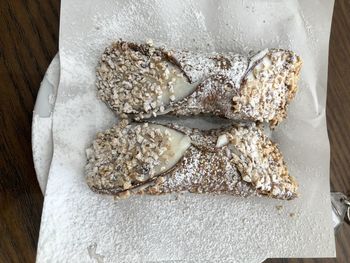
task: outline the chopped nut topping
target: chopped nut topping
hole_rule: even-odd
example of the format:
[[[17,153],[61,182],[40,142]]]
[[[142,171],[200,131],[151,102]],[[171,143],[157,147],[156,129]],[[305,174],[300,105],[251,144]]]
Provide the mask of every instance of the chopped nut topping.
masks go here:
[[[170,127],[152,124],[130,124],[123,120],[120,124],[103,133],[99,133],[93,144],[92,149],[87,151],[88,163],[86,167],[88,184],[94,191],[126,195],[136,193],[157,194],[186,191],[198,193],[225,193],[246,196],[250,194],[265,195],[283,199],[291,199],[295,197],[298,186],[294,178],[289,174],[281,153],[275,144],[263,133],[263,129],[253,124],[249,125],[238,125],[222,130],[214,130],[203,132],[174,124]],[[224,141],[222,147],[216,147],[218,141]],[[124,191],[130,189],[130,194]],[[172,157],[174,161],[169,161]]]
[[[163,48],[154,47],[152,41],[145,44],[137,44],[119,41],[106,49],[101,58],[97,71],[97,86],[99,98],[108,104],[111,109],[119,114],[133,114],[134,118],[138,120],[171,112],[177,115],[196,115],[202,113],[207,113],[232,119],[251,120],[260,122],[267,121],[273,128],[285,118],[288,104],[294,97],[297,89],[297,83],[302,62],[296,54],[290,51],[274,49],[264,50],[249,60],[248,57],[228,52],[226,54],[193,52],[184,50],[178,50],[168,51]]]
[[[98,97],[105,102],[115,111],[119,113],[134,114],[143,119],[143,114],[156,116],[158,112],[164,112],[164,107],[169,98],[171,103],[176,100],[174,93],[174,85],[176,81],[175,77],[185,78],[169,62],[164,59],[164,55],[160,49],[155,49],[150,41],[145,45],[136,47],[126,42],[117,42],[106,49],[101,58],[97,71],[97,79]]]
[[[300,58],[292,52],[275,50],[272,50],[259,62],[247,76],[239,94],[232,98],[233,108],[234,112],[247,115],[252,119],[260,121],[269,121],[271,126],[274,127],[286,117],[286,109],[290,100],[292,100],[297,90],[297,83],[302,62]]]
[[[170,156],[174,154],[170,149],[170,138],[169,133],[163,132],[159,129],[147,124],[141,125],[131,125],[124,119],[120,124],[104,132],[97,135],[97,139],[93,143],[92,149],[89,149],[88,162],[93,165],[93,173],[100,178],[104,183],[108,182],[111,187],[117,187],[123,189],[128,189],[134,184],[138,182],[143,182],[156,174],[157,168],[160,164],[164,164]]]

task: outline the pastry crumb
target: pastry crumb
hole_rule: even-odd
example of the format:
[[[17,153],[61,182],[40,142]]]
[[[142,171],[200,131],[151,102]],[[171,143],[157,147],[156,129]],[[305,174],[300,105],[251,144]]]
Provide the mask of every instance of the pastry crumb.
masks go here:
[[[277,205],[276,208],[279,212],[280,211],[283,209],[283,205]]]

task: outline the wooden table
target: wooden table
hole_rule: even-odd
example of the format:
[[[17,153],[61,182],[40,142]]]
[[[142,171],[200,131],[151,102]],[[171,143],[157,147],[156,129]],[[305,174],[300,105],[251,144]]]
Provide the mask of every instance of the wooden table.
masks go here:
[[[31,129],[32,113],[39,85],[48,66],[58,49],[59,16],[60,2],[56,0],[41,1],[37,0],[16,0],[12,1],[0,0],[0,9],[0,126],[0,258],[0,262],[34,262],[39,231],[43,199],[37,182],[32,160],[31,141]],[[330,46],[327,116],[331,149],[331,180],[332,190],[345,192],[350,190],[350,14],[350,0],[336,0]],[[274,263],[281,262],[337,262],[341,263],[350,262],[350,226],[344,226],[337,236],[337,259],[293,259],[289,260],[273,259],[265,261]]]

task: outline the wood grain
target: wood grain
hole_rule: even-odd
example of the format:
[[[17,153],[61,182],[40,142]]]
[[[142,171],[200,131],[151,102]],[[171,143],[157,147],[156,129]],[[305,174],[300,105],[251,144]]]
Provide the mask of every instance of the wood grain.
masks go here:
[[[59,1],[42,1],[16,0],[12,1],[0,0],[0,7],[0,133],[0,262],[34,262],[39,231],[43,198],[37,182],[32,160],[31,141],[31,124],[33,107],[41,80],[51,60],[57,51],[58,47],[59,12]]]
[[[35,262],[36,246],[38,238],[43,198],[37,182],[33,165],[31,147],[31,123],[33,107],[40,83],[48,65],[58,49],[59,16],[59,8],[60,2],[56,0],[41,1],[37,0],[0,0],[0,7],[0,145],[0,263],[15,262]],[[327,118],[331,148],[331,182],[332,190],[346,192],[350,190],[350,18],[350,0],[337,0],[335,5],[330,46],[327,112]],[[350,226],[343,226],[341,230],[337,235],[337,259],[271,259],[264,261],[271,263],[321,263],[350,262]]]

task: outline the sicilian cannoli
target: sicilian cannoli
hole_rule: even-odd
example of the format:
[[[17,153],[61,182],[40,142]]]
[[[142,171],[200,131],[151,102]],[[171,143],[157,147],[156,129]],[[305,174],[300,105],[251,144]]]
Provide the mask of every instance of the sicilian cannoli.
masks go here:
[[[300,58],[294,52],[280,49],[266,49],[251,57],[244,56],[230,52],[224,53],[207,53],[173,50],[155,47],[151,44],[138,44],[120,41],[106,48],[97,67],[97,81],[98,97],[108,105],[116,114],[126,114],[131,115],[136,119],[165,114],[183,115],[187,116],[201,114],[207,114],[239,120],[247,120],[257,122],[269,122],[273,128],[286,117],[287,106],[294,96],[297,90],[297,83],[302,62]]]
[[[156,195],[175,192],[226,194],[238,196],[259,195],[282,199],[294,199],[297,195],[297,184],[294,178],[289,174],[281,153],[278,148],[263,132],[263,128],[252,123],[236,125],[226,128],[204,131],[189,128],[174,124],[163,125],[152,123],[130,123],[123,119],[119,124],[99,134],[87,151],[86,180],[92,190],[98,193],[114,195],[120,197],[127,197],[132,194],[147,194]]]

